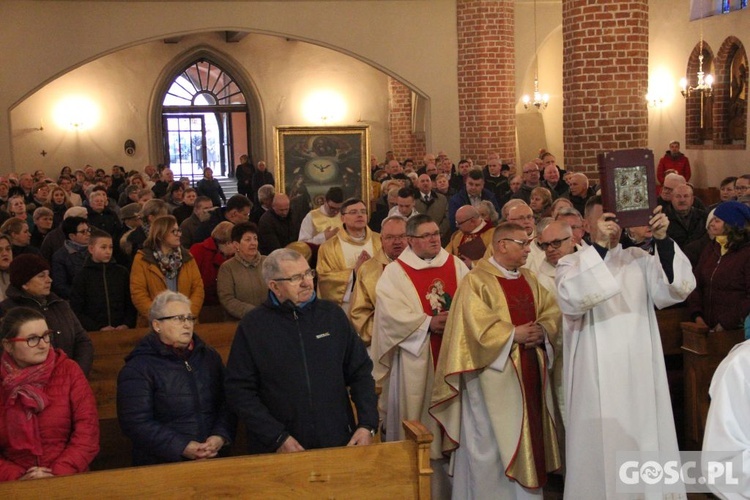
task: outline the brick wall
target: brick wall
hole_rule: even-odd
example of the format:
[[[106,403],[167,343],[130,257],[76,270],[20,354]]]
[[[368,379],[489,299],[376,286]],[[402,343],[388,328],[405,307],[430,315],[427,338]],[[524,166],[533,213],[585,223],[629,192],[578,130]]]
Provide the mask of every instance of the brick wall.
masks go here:
[[[514,0],[457,0],[459,121],[461,157],[473,157],[475,164],[483,165],[489,153],[498,153],[503,160],[515,160],[515,101],[514,18]]]
[[[412,158],[417,165],[423,158],[426,152],[425,139],[424,133],[412,133],[412,111],[411,90],[399,81],[389,77],[389,109],[390,147],[398,160],[402,161],[407,158]],[[380,161],[384,161],[385,152],[372,151]]]
[[[648,131],[648,112],[644,99],[648,85],[648,0],[631,0],[624,2],[617,0],[563,0],[563,134],[566,168],[593,174],[590,177],[599,177],[595,158],[601,151],[647,147]]]

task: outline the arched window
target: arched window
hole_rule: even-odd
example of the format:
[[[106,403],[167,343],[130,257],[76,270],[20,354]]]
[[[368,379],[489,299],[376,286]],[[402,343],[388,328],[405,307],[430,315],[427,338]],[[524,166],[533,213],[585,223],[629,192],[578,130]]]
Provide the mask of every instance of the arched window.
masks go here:
[[[747,127],[748,92],[748,60],[746,52],[740,40],[734,36],[730,36],[725,40],[717,54],[717,85],[715,97],[716,107],[715,111],[716,115],[714,122],[717,130],[716,139],[718,144],[745,145],[746,141]]]
[[[243,92],[230,74],[207,58],[201,58],[190,64],[174,78],[162,101],[162,117],[165,152],[165,163],[169,164],[177,177],[201,177],[204,168],[209,167],[218,175],[231,175],[234,150],[248,152],[248,105]]]

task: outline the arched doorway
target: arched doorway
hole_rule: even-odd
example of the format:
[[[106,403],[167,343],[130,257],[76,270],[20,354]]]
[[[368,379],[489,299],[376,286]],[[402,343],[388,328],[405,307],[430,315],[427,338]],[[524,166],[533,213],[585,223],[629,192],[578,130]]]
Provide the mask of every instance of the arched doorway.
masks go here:
[[[240,154],[251,153],[250,138],[251,130],[247,99],[233,76],[218,64],[207,57],[200,57],[186,66],[172,79],[171,84],[163,95],[161,116],[164,153],[164,163],[170,166],[176,177],[201,178],[205,168],[210,167],[216,175],[232,176],[234,172],[234,161]]]

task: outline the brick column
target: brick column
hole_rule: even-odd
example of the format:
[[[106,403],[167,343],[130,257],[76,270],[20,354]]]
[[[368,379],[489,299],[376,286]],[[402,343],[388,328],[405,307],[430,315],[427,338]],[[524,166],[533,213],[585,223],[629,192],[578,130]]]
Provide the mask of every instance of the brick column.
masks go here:
[[[565,168],[593,174],[589,177],[599,177],[595,156],[602,151],[647,147],[648,131],[648,110],[644,99],[648,85],[648,0],[643,0],[563,0],[563,131]]]
[[[389,77],[389,115],[390,137],[390,147],[398,160],[402,161],[407,158],[415,160],[415,165],[420,163],[426,154],[426,146],[424,133],[413,133],[412,120],[412,93],[410,89],[397,80]],[[385,152],[374,153],[380,158]]]
[[[474,158],[476,164],[483,165],[489,153],[498,153],[503,160],[516,160],[515,115],[514,0],[457,0],[458,64],[459,119],[461,156]]]

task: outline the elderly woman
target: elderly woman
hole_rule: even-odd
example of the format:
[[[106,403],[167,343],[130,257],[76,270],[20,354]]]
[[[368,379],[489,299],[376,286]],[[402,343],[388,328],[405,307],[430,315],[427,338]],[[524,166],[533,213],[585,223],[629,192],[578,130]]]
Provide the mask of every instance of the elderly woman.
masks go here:
[[[234,223],[227,221],[223,221],[216,226],[211,233],[211,236],[203,241],[195,244],[190,247],[190,252],[194,258],[199,269],[203,283],[205,295],[204,302],[205,305],[219,305],[219,299],[217,293],[217,279],[220,266],[228,259],[234,255],[235,249],[231,241],[231,234]]]
[[[552,195],[549,189],[542,187],[536,187],[531,192],[529,205],[532,209],[537,224],[542,218],[551,216]]]
[[[492,202],[488,200],[484,200],[480,202],[477,208],[478,211],[483,220],[487,221],[491,226],[496,226],[499,222],[500,216],[494,206]]]
[[[223,385],[224,369],[220,355],[194,333],[195,316],[191,312],[191,299],[180,293],[165,291],[156,296],[149,312],[150,330],[127,357],[125,365],[119,373],[117,387],[117,408],[119,423],[123,432],[133,442],[133,465],[145,465],[216,457],[224,446],[230,443],[234,434],[234,426],[226,410]]]
[[[138,326],[146,326],[150,308],[155,297],[162,291],[169,290],[182,293],[189,298],[192,304],[191,308],[193,316],[198,317],[204,300],[204,288],[199,269],[195,260],[189,252],[180,246],[180,230],[174,217],[170,215],[155,217],[150,225],[149,232],[142,249],[136,253],[131,269],[130,282],[132,301],[139,313]]]
[[[715,217],[724,223],[724,231],[705,247],[694,270],[696,276],[697,286],[688,299],[688,303],[692,318],[698,323],[717,331],[741,328],[745,318],[750,312],[750,207],[735,201],[728,201],[719,205],[714,212]]]
[[[94,189],[88,196],[88,224],[112,235],[120,234],[121,224],[119,217],[108,205],[109,201],[106,191],[98,189]]]
[[[57,331],[50,330],[42,314],[33,309],[18,307],[9,312],[3,319],[0,328],[3,351],[0,363],[0,481],[31,479],[67,475],[86,471],[99,450],[99,425],[95,397],[81,369],[62,350],[50,348]]]
[[[557,215],[564,209],[568,208],[570,209],[574,209],[573,203],[568,199],[563,197],[559,197],[555,199],[551,206],[551,217],[556,220]]]
[[[31,231],[30,245],[36,248],[40,248],[43,241],[46,236],[54,227],[54,215],[52,210],[44,206],[40,206],[34,210],[33,215],[34,227]]]
[[[23,220],[14,217],[4,222],[0,228],[0,233],[9,235],[12,245],[13,257],[17,257],[23,254],[32,254],[39,255],[41,250],[30,245],[31,239],[31,233],[29,229],[29,225]]]
[[[262,264],[265,259],[258,251],[258,241],[257,226],[252,222],[236,224],[232,229],[231,238],[235,251],[234,257],[220,266],[218,277],[218,296],[221,304],[230,316],[236,319],[240,319],[248,312],[261,304],[267,299],[268,289],[261,272]]]
[[[45,259],[36,255],[25,254],[14,258],[9,267],[9,283],[6,293],[6,299],[0,302],[0,315],[4,315],[14,308],[22,306],[34,309],[42,313],[50,328],[60,332],[53,340],[53,347],[61,349],[72,359],[78,363],[85,374],[90,371],[93,360],[93,346],[88,335],[73,312],[69,304],[51,291],[52,282],[49,265]]]

